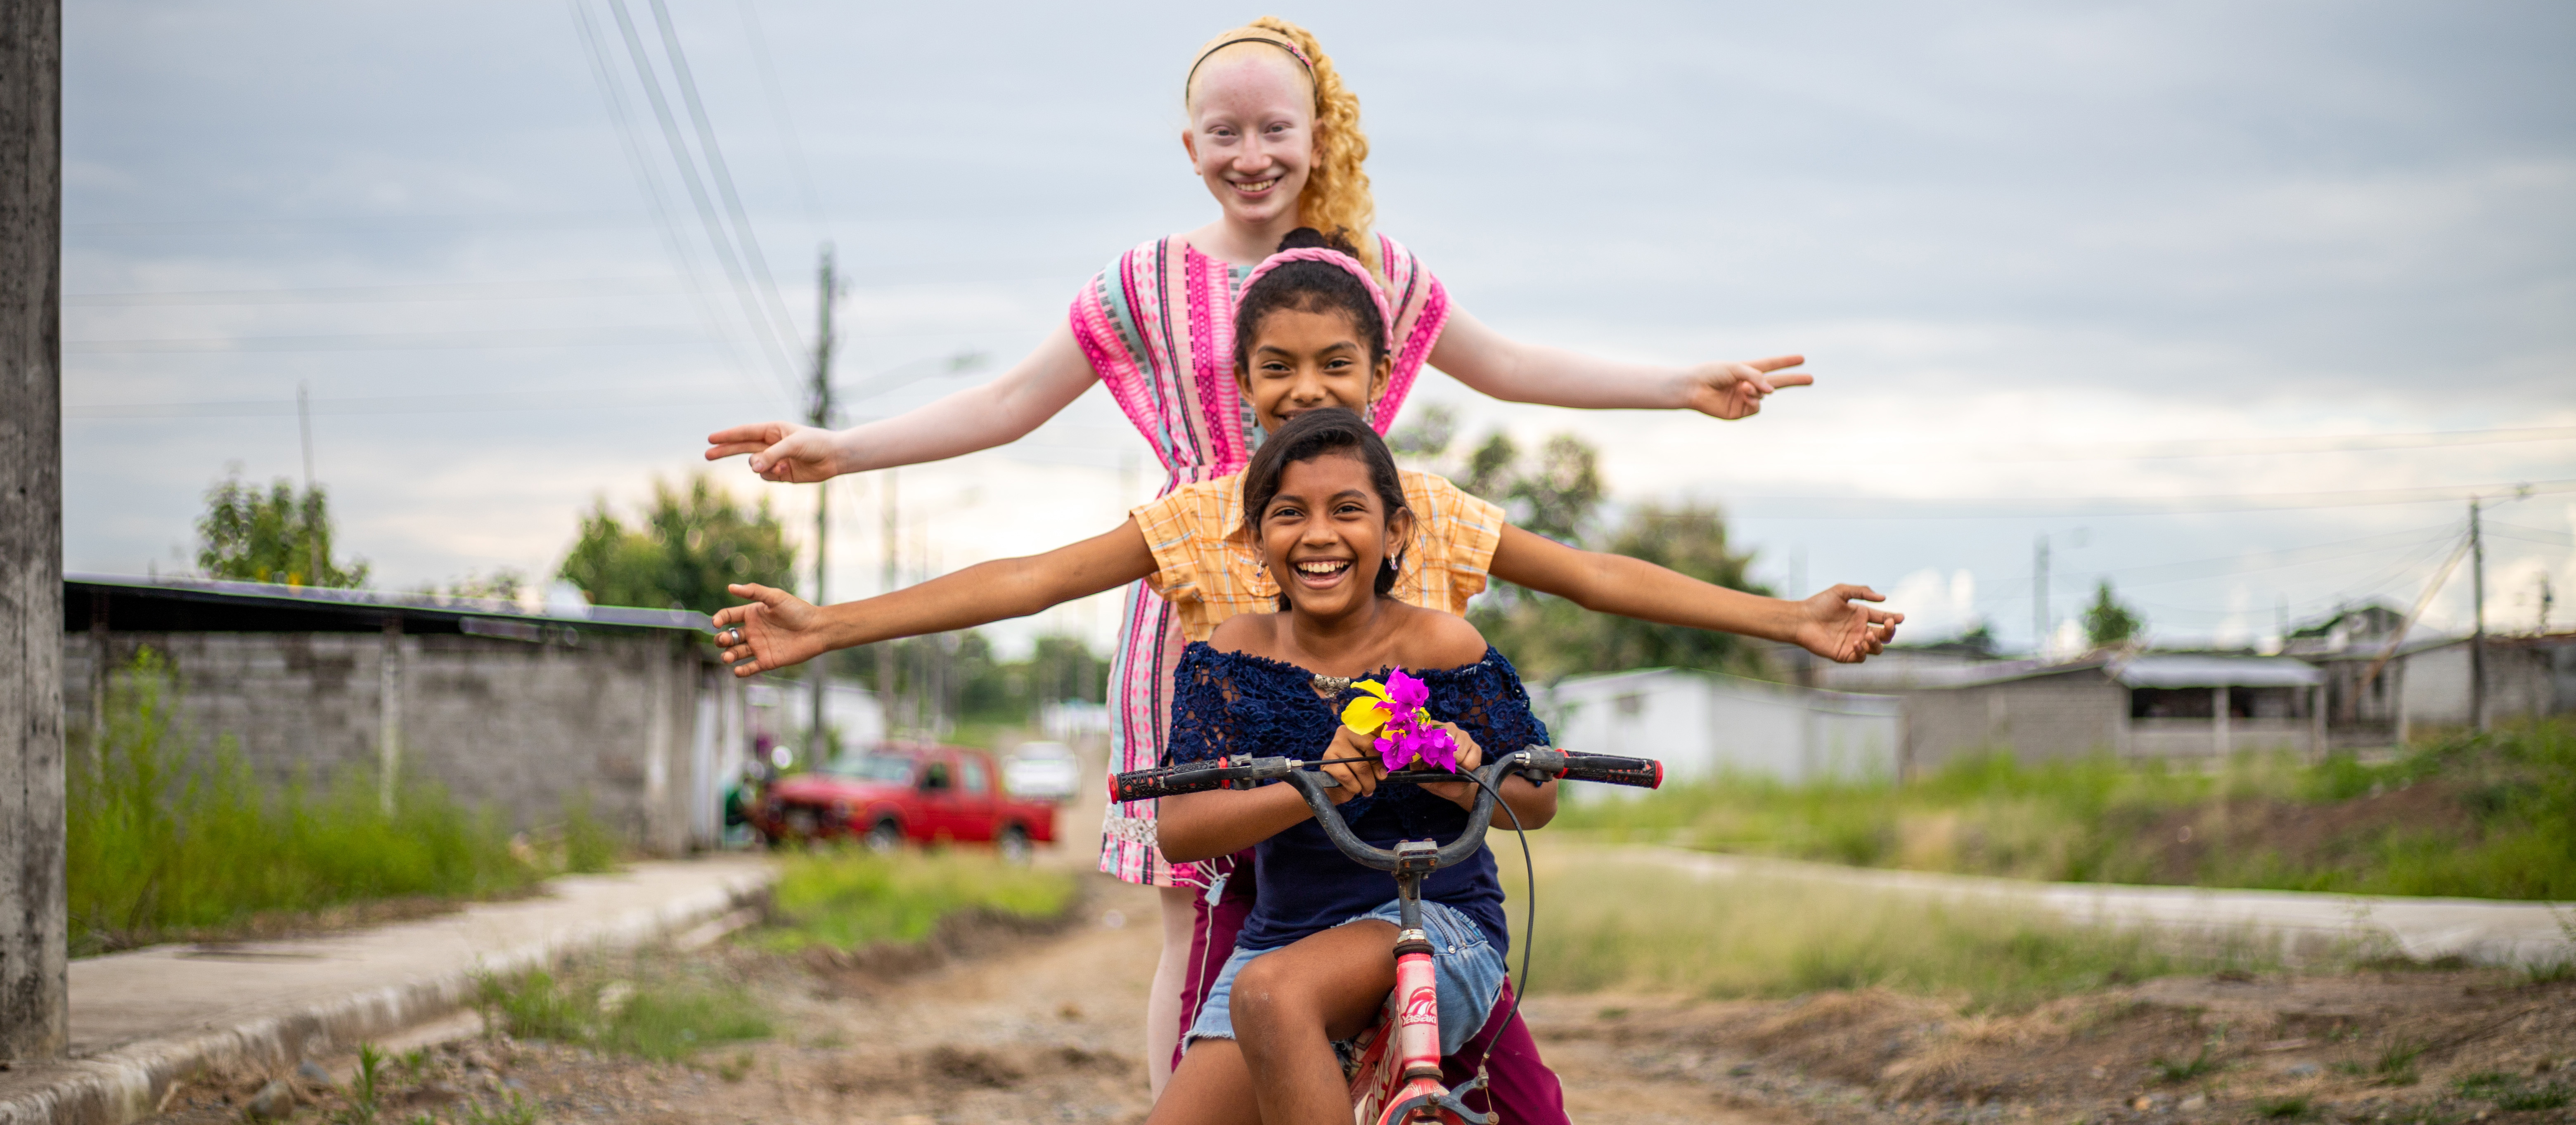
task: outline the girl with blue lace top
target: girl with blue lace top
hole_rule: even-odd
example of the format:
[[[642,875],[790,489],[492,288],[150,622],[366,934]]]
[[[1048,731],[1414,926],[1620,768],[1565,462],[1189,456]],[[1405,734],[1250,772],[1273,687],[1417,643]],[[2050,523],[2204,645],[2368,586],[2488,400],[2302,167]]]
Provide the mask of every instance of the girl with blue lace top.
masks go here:
[[[1464,828],[1475,787],[1466,782],[1378,787],[1387,770],[1372,740],[1340,721],[1357,681],[1407,669],[1428,688],[1427,711],[1452,738],[1462,771],[1482,763],[1484,751],[1548,741],[1512,666],[1465,619],[1387,598],[1414,525],[1386,444],[1358,415],[1337,408],[1308,411],[1276,430],[1251,459],[1244,480],[1244,521],[1264,565],[1281,589],[1281,613],[1235,615],[1185,652],[1177,670],[1170,743],[1176,760],[1272,755],[1327,761],[1342,814],[1359,837],[1384,848],[1404,839],[1453,838]],[[1188,1037],[1188,1051],[1148,1120],[1152,1122],[1347,1122],[1351,1106],[1333,1044],[1368,1027],[1394,985],[1395,902],[1390,877],[1351,862],[1332,846],[1292,787],[1277,785],[1165,798],[1159,811],[1159,845],[1170,859],[1185,862],[1256,849],[1257,902]],[[1443,1054],[1455,1053],[1488,1017],[1503,985],[1507,936],[1494,860],[1490,850],[1425,880],[1422,913],[1435,948]],[[1502,784],[1497,821],[1535,829],[1553,819],[1557,788],[1513,776]]]

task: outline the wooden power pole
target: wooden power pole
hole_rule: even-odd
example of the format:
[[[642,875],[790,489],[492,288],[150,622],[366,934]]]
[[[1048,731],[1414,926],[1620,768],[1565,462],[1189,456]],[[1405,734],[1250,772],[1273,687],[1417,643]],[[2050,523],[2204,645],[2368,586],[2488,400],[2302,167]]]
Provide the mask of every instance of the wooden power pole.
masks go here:
[[[832,314],[837,285],[830,245],[822,247],[818,276],[818,324],[815,345],[810,425],[830,429],[833,409],[831,375],[833,340]],[[828,654],[811,662],[809,676],[813,686],[806,755],[808,764],[818,764],[827,746],[825,737],[826,699],[829,683]],[[828,480],[817,482],[814,564],[812,600],[815,605],[827,604],[826,590],[828,530]]]
[[[63,626],[60,358],[61,104],[60,0],[0,0],[0,1060],[58,1059],[67,1046],[67,924],[65,870],[65,777],[62,682]]]

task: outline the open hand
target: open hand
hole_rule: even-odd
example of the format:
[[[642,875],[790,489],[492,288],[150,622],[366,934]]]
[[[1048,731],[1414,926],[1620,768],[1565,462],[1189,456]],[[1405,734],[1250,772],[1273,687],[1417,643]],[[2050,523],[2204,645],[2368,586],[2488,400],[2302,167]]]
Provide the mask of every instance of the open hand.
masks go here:
[[[722,656],[738,678],[790,666],[822,654],[827,648],[821,635],[822,617],[816,606],[787,592],[756,584],[728,585],[729,594],[754,600],[749,604],[727,607],[715,615],[715,642],[723,649]]]
[[[1372,794],[1386,772],[1372,736],[1362,734],[1346,726],[1340,726],[1325,755],[1327,759],[1365,759],[1360,761],[1334,763],[1323,766],[1324,771],[1338,782],[1338,787],[1325,791],[1336,806]]]
[[[832,443],[833,431],[783,421],[730,427],[710,434],[705,459],[712,461],[739,454],[750,454],[749,467],[766,480],[785,483],[814,483],[839,475],[839,460]]]
[[[1701,365],[1690,372],[1694,381],[1688,406],[1721,420],[1739,420],[1760,412],[1763,399],[1780,387],[1812,385],[1814,376],[1806,373],[1778,373],[1805,363],[1803,355],[1792,354],[1748,361],[1721,361]]]
[[[1839,584],[1799,602],[1800,619],[1793,637],[1796,643],[1814,654],[1841,663],[1859,663],[1871,655],[1879,654],[1894,637],[1896,625],[1903,621],[1905,615],[1858,603],[1885,601],[1884,596],[1864,585]]]

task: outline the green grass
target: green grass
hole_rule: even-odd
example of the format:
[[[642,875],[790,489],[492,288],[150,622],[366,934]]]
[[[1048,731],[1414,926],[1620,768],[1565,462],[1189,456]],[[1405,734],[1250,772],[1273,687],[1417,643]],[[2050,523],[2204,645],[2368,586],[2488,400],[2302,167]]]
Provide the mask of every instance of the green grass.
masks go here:
[[[773,924],[751,936],[751,941],[774,951],[790,952],[810,946],[854,949],[879,943],[909,943],[924,940],[944,916],[979,909],[1032,919],[1055,917],[1071,905],[1079,887],[1072,873],[1013,866],[980,852],[897,853],[883,856],[855,847],[794,855],[783,860],[773,894]]]
[[[768,1037],[773,1030],[763,1009],[745,986],[707,964],[644,956],[578,963],[560,975],[540,969],[504,979],[486,978],[479,996],[489,1024],[517,1037],[581,1045],[609,1053],[663,1061],[685,1060],[701,1048]]]
[[[464,808],[432,784],[403,785],[393,813],[384,812],[373,775],[352,770],[320,788],[299,782],[272,793],[258,784],[230,738],[219,739],[209,753],[193,754],[173,718],[174,682],[167,660],[146,649],[115,679],[106,728],[92,744],[68,752],[66,865],[71,949],[77,956],[221,931],[257,915],[309,912],[351,903],[404,897],[477,898],[520,892],[549,872],[514,853],[508,834],[493,816]]]
[[[2261,1100],[2255,1103],[2256,1112],[2260,1117],[2271,1120],[2284,1120],[2305,1118],[2312,1113],[2312,1099],[2305,1095],[2292,1095],[2277,1098]]]
[[[1600,862],[1597,854],[1555,849],[1540,852],[1535,943],[1523,931],[1518,850],[1499,846],[1515,935],[1514,970],[1521,950],[1532,951],[1531,987],[1537,992],[1674,991],[1714,998],[1791,996],[1819,990],[1878,987],[1955,998],[1972,1009],[2018,1010],[2051,998],[2175,972],[2272,967],[2264,954],[2220,947],[2191,952],[2144,930],[2078,927],[2004,900],[1938,900],[1882,891],[1771,877],[1704,877],[1643,863]]]
[[[2380,1084],[2391,1086],[2411,1086],[2420,1080],[2415,1064],[2427,1048],[2425,1043],[2412,1040],[2399,1040],[2384,1049],[2375,1062],[2372,1069]]]
[[[1794,785],[1744,777],[1680,786],[1636,800],[1604,799],[1570,803],[1557,826],[1607,839],[1670,842],[1698,848],[1844,863],[2051,880],[2189,884],[2353,893],[2433,894],[2514,899],[2576,898],[2576,721],[2562,718],[2434,741],[2384,765],[2337,757],[2312,766],[2281,755],[2247,755],[2208,773],[2094,758],[2023,765],[2000,753],[1967,758],[1905,785],[1846,782]],[[2337,813],[2342,827],[2321,838],[2273,827]]]
[[[2187,1060],[2174,1060],[2158,1057],[2151,1060],[2150,1067],[2162,1082],[2180,1083],[2215,1072],[2221,1068],[2222,1061],[2214,1055],[2212,1046],[2204,1043],[2195,1056]]]

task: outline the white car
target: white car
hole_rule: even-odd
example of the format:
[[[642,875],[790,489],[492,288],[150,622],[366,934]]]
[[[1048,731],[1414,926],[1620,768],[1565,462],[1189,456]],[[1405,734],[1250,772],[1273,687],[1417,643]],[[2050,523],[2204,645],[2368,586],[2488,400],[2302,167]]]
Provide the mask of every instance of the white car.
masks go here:
[[[1037,741],[1023,744],[1011,752],[1004,769],[1005,788],[1013,795],[1021,798],[1062,801],[1074,797],[1081,777],[1079,763],[1072,749],[1061,742]]]

